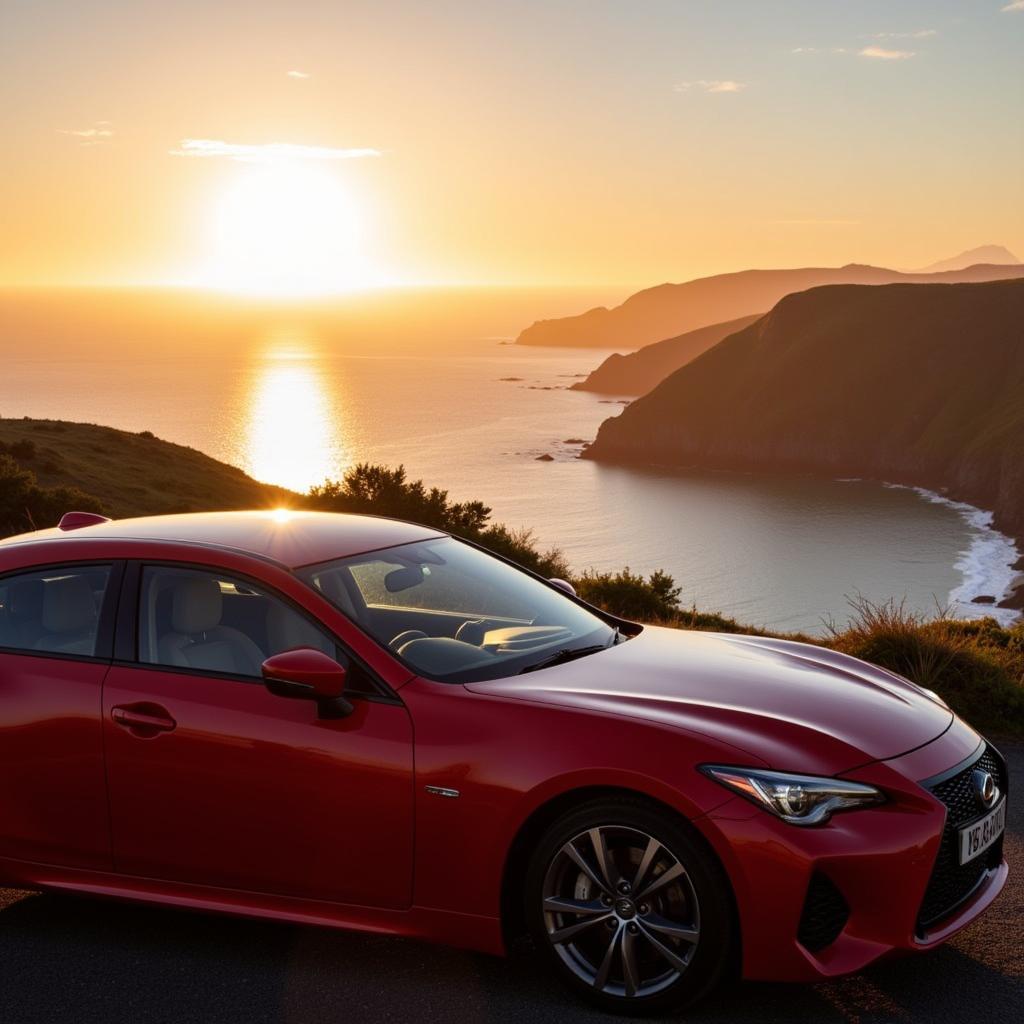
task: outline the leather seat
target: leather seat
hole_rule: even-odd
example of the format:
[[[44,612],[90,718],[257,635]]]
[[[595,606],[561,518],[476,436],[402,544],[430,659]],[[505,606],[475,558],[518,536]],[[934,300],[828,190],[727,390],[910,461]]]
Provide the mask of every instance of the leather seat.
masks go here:
[[[354,622],[360,622],[360,616],[351,596],[337,573],[327,573],[320,577],[317,584],[326,596],[330,600],[341,610],[344,615]]]
[[[171,599],[171,631],[160,637],[158,644],[158,657],[161,664],[211,671],[259,677],[265,654],[253,640],[237,629],[222,625],[223,598],[219,585],[210,577],[182,579],[174,586]]]
[[[468,620],[460,625],[455,635],[455,639],[477,646],[482,644],[488,629],[486,620],[482,619]]]
[[[96,631],[98,616],[94,594],[85,576],[71,576],[47,581],[43,588],[41,616],[42,634],[34,644],[36,650],[91,656],[95,653]]]

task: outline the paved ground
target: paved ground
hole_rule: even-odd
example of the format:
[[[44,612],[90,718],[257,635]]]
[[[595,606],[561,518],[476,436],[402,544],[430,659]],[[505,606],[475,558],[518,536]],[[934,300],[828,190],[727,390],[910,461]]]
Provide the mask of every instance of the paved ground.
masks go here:
[[[504,960],[410,942],[0,890],[0,1023],[5,1024],[199,1022],[299,1024],[394,1021],[441,1022],[521,1021],[536,1024],[610,1020],[578,1005],[527,958]],[[938,951],[875,968],[861,976],[817,987],[742,984],[704,1004],[686,1020],[727,1024],[794,1022],[997,1024],[1024,1021],[1024,745],[1006,747],[1017,794],[1010,812],[1008,850],[1012,873],[1007,889],[984,919]]]

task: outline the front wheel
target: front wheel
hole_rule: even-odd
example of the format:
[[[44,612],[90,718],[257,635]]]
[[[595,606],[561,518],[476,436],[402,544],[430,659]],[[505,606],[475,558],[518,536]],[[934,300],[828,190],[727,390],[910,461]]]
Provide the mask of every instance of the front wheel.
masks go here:
[[[608,1012],[639,1014],[654,1013],[694,1002],[713,987],[728,967],[733,939],[732,906],[727,884],[718,864],[672,815],[632,799],[589,802],[551,826],[538,844],[527,877],[527,918],[535,939],[566,983]]]

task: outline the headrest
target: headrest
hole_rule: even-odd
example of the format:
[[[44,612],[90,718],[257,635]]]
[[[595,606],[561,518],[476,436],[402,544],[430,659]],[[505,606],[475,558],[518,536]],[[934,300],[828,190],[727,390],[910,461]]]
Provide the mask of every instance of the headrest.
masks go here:
[[[65,633],[81,631],[95,625],[97,614],[93,593],[87,579],[81,575],[56,579],[46,582],[43,592],[42,623],[46,630],[53,633]]]
[[[276,653],[300,647],[311,647],[325,652],[333,656],[334,651],[329,649],[332,645],[328,644],[320,631],[300,615],[288,607],[275,601],[270,601],[267,613],[267,632],[268,648],[270,652]]]
[[[174,587],[172,603],[172,629],[176,632],[191,635],[211,630],[220,624],[222,612],[222,594],[219,586],[215,580],[209,577],[197,577],[182,580]]]
[[[7,605],[10,617],[19,621],[33,621],[37,622],[41,620],[43,602],[44,580],[36,578],[12,583],[8,591]]]

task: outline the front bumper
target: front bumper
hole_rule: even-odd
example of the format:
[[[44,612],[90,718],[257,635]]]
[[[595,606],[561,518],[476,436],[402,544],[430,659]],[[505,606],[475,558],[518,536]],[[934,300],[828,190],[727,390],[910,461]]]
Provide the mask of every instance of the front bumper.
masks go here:
[[[975,919],[999,894],[1009,873],[998,845],[959,888],[941,871],[948,869],[948,846],[958,823],[946,820],[953,812],[927,787],[953,767],[962,769],[987,749],[978,736],[958,719],[945,734],[916,752],[847,773],[848,778],[875,785],[887,793],[887,804],[838,815],[822,828],[800,828],[785,824],[738,796],[698,822],[722,860],[732,880],[741,927],[744,976],[753,980],[813,981],[857,971],[882,957],[932,948]],[[926,908],[931,920],[922,919]]]

